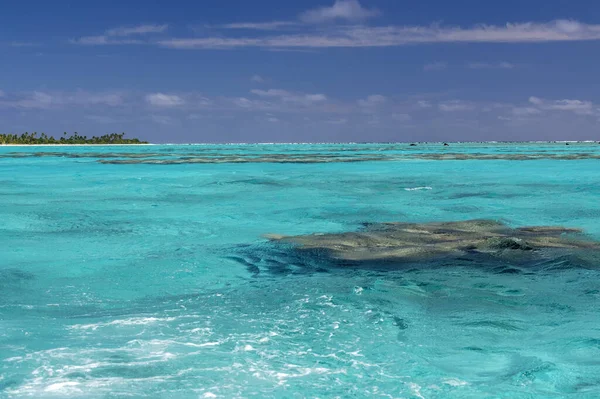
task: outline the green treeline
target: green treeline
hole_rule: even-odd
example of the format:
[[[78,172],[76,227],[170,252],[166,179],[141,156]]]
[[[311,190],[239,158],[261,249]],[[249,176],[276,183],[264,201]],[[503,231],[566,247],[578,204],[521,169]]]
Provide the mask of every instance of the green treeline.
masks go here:
[[[143,142],[136,138],[130,139],[125,137],[124,139],[125,133],[113,133],[100,136],[94,136],[90,138],[80,135],[76,132],[68,137],[66,132],[58,139],[42,133],[39,137],[37,133],[27,133],[27,132],[20,135],[14,134],[0,134],[0,144],[29,144],[33,145],[38,144],[145,144],[148,142]]]

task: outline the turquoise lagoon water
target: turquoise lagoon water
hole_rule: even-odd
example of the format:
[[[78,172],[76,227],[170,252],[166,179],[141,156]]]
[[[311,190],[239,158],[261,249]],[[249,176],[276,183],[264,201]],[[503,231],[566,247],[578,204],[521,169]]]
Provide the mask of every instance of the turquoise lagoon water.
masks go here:
[[[267,233],[292,234],[356,231],[366,222],[406,221],[413,222],[452,221],[477,218],[496,219],[513,226],[558,225],[585,229],[588,238],[600,240],[600,144],[555,144],[434,144],[412,147],[402,144],[67,147],[0,147],[0,397],[15,398],[364,398],[600,398],[600,271],[561,257],[514,274],[459,262],[438,264],[424,262],[387,268],[337,267],[320,258],[304,259],[290,247],[277,247],[262,237]]]

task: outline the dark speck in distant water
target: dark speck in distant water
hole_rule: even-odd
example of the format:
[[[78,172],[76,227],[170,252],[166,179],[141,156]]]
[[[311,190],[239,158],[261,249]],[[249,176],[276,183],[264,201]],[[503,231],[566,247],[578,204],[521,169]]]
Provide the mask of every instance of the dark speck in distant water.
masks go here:
[[[16,268],[6,269],[0,270],[0,283],[5,282],[12,282],[21,281],[32,280],[36,277],[32,274],[21,270]]]
[[[469,346],[471,347],[467,347],[463,348],[464,350],[471,351],[480,352],[484,352],[484,349],[480,348],[481,347]]]
[[[393,317],[394,325],[396,326],[401,330],[405,330],[408,328],[408,324],[405,319],[396,316]]]
[[[571,145],[569,143],[565,143],[565,145]]]
[[[411,147],[416,146],[418,146],[416,144],[412,143],[410,145]]]
[[[447,143],[442,144],[445,146],[449,146],[449,144]]]
[[[497,269],[497,273],[500,274],[522,274],[522,271],[518,269],[509,267],[505,267]]]

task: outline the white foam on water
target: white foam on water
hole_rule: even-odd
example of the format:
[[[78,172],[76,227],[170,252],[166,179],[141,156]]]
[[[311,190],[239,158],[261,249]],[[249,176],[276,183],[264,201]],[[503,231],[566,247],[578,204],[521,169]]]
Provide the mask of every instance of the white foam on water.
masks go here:
[[[460,380],[456,378],[450,378],[442,381],[444,384],[449,385],[455,387],[457,387],[469,385],[468,382]]]
[[[39,377],[28,381],[18,387],[6,390],[6,393],[12,397],[53,398],[61,398],[74,397],[78,398],[87,397],[99,397],[99,395],[109,395],[117,390],[136,390],[149,383],[161,383],[166,381],[173,377],[164,375],[166,376],[156,376],[145,378],[137,378],[133,380],[129,378],[116,377],[98,378],[87,380],[80,382],[66,380],[62,377],[52,378],[47,378]]]
[[[68,382],[55,383],[48,386],[45,389],[46,392],[52,392],[69,391],[73,391],[73,387],[80,385],[78,382],[70,381],[66,381]],[[81,392],[78,388],[76,391]]]
[[[169,322],[177,319],[173,317],[162,318],[150,317],[142,317],[140,318],[133,318],[117,320],[105,323],[98,323],[78,325],[70,326],[69,329],[88,330],[94,331],[100,328],[112,326],[129,326],[148,325],[157,323],[162,322]]]
[[[417,191],[428,190],[432,190],[433,188],[428,186],[424,186],[422,187],[406,188],[403,190],[408,191]]]
[[[182,343],[181,345],[200,348],[205,347],[213,347],[218,346],[222,344],[223,343],[218,341],[216,342],[208,342],[200,344],[190,343],[191,342]]]
[[[415,383],[410,383],[408,384],[413,394],[417,397],[421,399],[427,399],[422,395],[421,391],[422,387],[419,385]]]

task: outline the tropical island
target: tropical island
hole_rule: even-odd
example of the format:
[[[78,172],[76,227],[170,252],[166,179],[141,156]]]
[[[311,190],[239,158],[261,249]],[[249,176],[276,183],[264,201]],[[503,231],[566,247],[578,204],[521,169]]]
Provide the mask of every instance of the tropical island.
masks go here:
[[[59,139],[42,133],[38,136],[37,132],[31,133],[26,132],[20,135],[16,134],[0,134],[0,145],[69,145],[96,144],[100,145],[105,144],[148,144],[147,142],[134,138],[124,138],[125,133],[113,133],[100,136],[93,136],[90,138],[80,135],[76,132],[70,136],[65,132]]]

